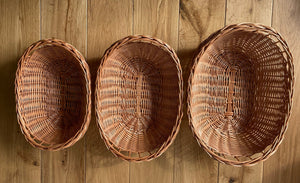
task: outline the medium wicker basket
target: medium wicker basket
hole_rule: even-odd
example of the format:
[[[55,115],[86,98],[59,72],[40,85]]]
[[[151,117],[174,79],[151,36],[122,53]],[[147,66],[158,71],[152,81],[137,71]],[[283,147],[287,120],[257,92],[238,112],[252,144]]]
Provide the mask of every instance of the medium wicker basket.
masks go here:
[[[252,165],[258,162],[266,159],[275,152],[282,140],[287,127],[288,120],[291,108],[294,78],[293,69],[293,59],[286,42],[283,39],[273,28],[257,24],[243,23],[228,26],[216,32],[202,44],[199,52],[195,58],[194,63],[189,80],[188,93],[188,113],[192,130],[198,142],[208,153],[212,157],[221,162],[231,165],[239,166],[244,165]]]
[[[35,147],[45,150],[58,150],[63,149],[72,145],[80,139],[85,133],[89,125],[90,120],[91,102],[91,89],[90,74],[88,66],[83,56],[71,45],[62,41],[54,39],[41,40],[31,45],[24,53],[19,62],[16,74],[15,86],[16,98],[16,106],[18,121],[22,131],[27,141]]]
[[[102,59],[97,75],[95,98],[97,123],[102,137],[108,149],[116,156],[128,161],[148,161],[157,157],[163,153],[168,148],[175,138],[179,130],[182,114],[182,108],[183,88],[182,73],[180,63],[173,49],[165,43],[157,39],[145,36],[130,36],[122,39],[113,44],[105,53]]]

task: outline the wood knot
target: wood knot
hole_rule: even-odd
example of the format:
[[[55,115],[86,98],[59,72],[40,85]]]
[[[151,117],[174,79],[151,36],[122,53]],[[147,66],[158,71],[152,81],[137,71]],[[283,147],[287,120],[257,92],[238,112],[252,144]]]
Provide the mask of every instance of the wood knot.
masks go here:
[[[235,179],[231,177],[230,176],[229,183],[234,183],[235,181]]]
[[[32,165],[33,164],[35,166],[39,166],[38,162],[37,161],[33,161]]]

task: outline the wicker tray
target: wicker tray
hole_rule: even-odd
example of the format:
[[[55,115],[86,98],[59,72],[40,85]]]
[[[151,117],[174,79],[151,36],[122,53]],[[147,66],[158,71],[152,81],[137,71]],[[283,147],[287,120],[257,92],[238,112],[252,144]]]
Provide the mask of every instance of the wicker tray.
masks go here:
[[[62,41],[53,39],[41,40],[31,45],[24,53],[19,62],[16,74],[15,86],[16,98],[16,106],[18,121],[22,131],[27,141],[35,147],[46,150],[59,150],[71,146],[81,138],[87,130],[90,120],[91,99],[90,80],[90,75],[88,66],[83,56],[71,45]]]
[[[105,53],[103,57],[98,71],[96,85],[95,99],[97,123],[104,141],[110,151],[117,156],[125,160],[132,161],[147,161],[155,158],[162,154],[170,145],[174,139],[178,131],[182,115],[182,108],[183,86],[181,66],[175,52],[165,43],[160,40],[154,38],[143,36],[129,36],[114,43]]]
[[[188,95],[188,113],[192,130],[198,142],[212,157],[221,162],[232,165],[252,165],[258,162],[266,159],[275,152],[282,140],[287,127],[288,118],[290,113],[293,91],[294,76],[293,71],[293,59],[286,42],[283,39],[273,28],[262,25],[254,24],[244,23],[242,24],[230,25],[216,32],[202,44],[199,52],[195,58],[194,63],[189,80]]]

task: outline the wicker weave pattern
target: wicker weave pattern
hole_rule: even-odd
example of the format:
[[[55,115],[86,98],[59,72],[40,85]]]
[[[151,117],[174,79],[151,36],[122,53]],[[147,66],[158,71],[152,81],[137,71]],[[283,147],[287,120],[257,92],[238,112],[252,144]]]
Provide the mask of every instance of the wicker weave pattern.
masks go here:
[[[125,160],[132,161],[147,161],[157,157],[163,153],[173,141],[178,131],[182,115],[182,99],[183,95],[182,86],[182,73],[179,61],[174,51],[166,43],[154,38],[143,36],[129,36],[113,44],[105,53],[102,59],[100,67],[98,71],[96,85],[96,112],[99,129],[107,147],[115,155]]]
[[[58,150],[69,147],[79,140],[85,133],[89,125],[90,120],[91,98],[91,89],[90,74],[88,66],[83,56],[71,45],[62,41],[54,39],[41,40],[31,45],[24,53],[19,62],[15,82],[16,102],[17,116],[22,132],[29,143],[35,147],[46,150]]]
[[[195,58],[195,60],[189,80],[188,93],[188,111],[191,127],[195,137],[200,145],[207,151],[209,155],[219,161],[227,164],[239,166],[244,165],[252,165],[258,162],[266,159],[275,152],[282,140],[287,127],[288,118],[290,113],[292,100],[294,78],[293,59],[286,42],[282,39],[281,35],[272,28],[263,25],[244,23],[228,26],[216,32],[207,40],[201,45],[201,49]]]

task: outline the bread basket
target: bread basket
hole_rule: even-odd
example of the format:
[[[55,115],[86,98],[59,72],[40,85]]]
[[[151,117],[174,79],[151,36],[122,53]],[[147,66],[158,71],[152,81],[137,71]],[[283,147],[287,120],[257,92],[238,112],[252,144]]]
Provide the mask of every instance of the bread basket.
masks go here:
[[[88,66],[84,58],[79,51],[71,45],[60,40],[51,39],[41,40],[31,45],[24,53],[19,62],[16,74],[15,86],[16,98],[16,108],[18,120],[22,131],[27,141],[35,147],[45,150],[58,150],[66,148],[77,142],[85,133],[89,125],[90,120],[91,102],[91,89],[90,74]]]
[[[286,131],[292,103],[294,77],[293,68],[293,60],[287,44],[280,34],[270,27],[258,24],[246,23],[242,23],[228,26],[218,31],[211,36],[204,42],[195,58],[189,79],[188,88],[188,112],[190,124],[195,137],[200,145],[206,150],[208,154],[217,160],[224,163],[237,166],[246,165],[252,165],[266,159],[275,152],[282,140]]]
[[[97,124],[99,127],[100,133],[108,149],[116,156],[128,161],[148,161],[157,157],[163,153],[168,148],[175,138],[179,128],[182,115],[182,108],[183,86],[181,66],[177,56],[173,49],[165,43],[158,39],[140,35],[136,36],[128,36],[116,42],[107,50],[102,58],[100,66],[97,75],[95,98]]]

